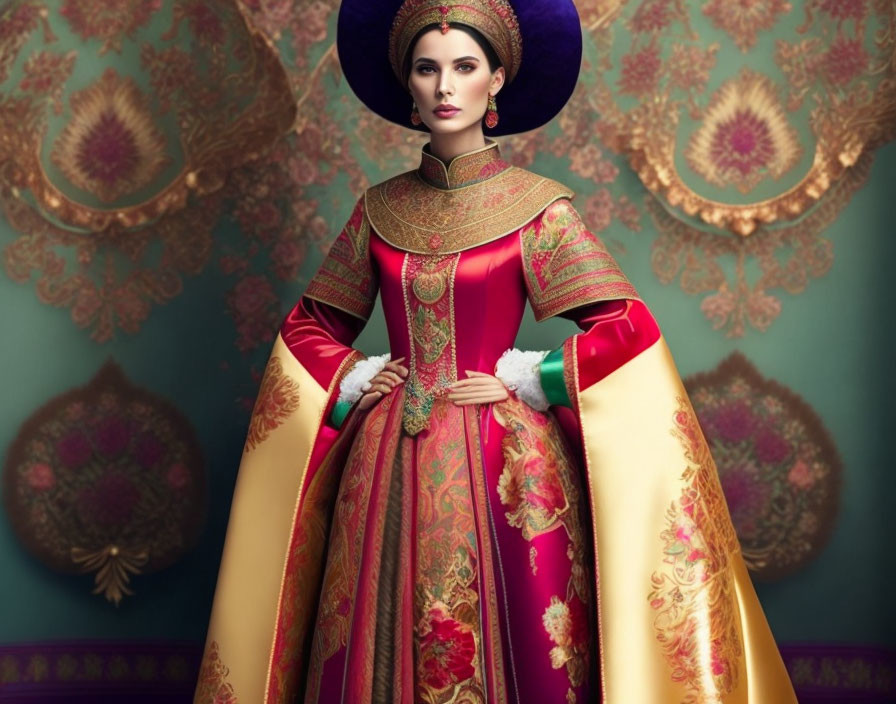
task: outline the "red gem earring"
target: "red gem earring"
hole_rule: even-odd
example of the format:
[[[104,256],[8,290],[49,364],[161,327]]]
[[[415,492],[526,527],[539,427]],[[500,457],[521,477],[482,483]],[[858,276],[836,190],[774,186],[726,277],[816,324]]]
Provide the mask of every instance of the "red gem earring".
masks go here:
[[[417,126],[422,125],[422,120],[415,102],[414,101],[410,118],[412,125]]]
[[[488,128],[492,129],[498,125],[499,121],[499,117],[497,111],[497,107],[494,95],[489,95],[488,106],[485,116],[485,124]]]

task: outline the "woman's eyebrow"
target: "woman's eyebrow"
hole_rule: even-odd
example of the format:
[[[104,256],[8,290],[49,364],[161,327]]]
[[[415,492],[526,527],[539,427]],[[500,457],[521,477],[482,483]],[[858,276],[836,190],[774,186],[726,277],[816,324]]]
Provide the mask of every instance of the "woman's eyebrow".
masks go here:
[[[454,60],[453,63],[472,60],[479,61],[478,57],[470,56],[465,56]],[[414,62],[415,64],[423,62],[433,63],[434,64],[438,62],[430,58],[426,57],[420,57]]]

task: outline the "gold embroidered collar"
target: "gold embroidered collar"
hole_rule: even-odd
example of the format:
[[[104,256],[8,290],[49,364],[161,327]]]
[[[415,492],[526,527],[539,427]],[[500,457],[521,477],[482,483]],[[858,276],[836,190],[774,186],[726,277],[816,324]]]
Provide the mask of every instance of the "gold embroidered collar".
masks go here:
[[[512,166],[502,159],[496,142],[490,140],[485,147],[455,157],[448,165],[424,150],[419,169],[402,174],[370,188],[365,194],[365,211],[370,224],[381,238],[399,249],[419,254],[443,254],[454,253],[495,240],[525,225],[558,198],[572,198],[573,192],[564,185],[521,168]]]
[[[429,151],[429,142],[423,147],[418,172],[421,178],[434,187],[445,189],[452,189],[467,186],[491,178],[511,166],[501,158],[498,144],[494,140],[486,139],[486,146],[460,155],[452,159],[448,165]]]

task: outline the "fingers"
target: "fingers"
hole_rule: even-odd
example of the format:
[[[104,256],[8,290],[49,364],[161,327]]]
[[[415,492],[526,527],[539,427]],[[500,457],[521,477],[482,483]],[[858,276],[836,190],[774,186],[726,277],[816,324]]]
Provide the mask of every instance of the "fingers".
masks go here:
[[[498,396],[494,394],[490,394],[488,395],[476,396],[468,398],[458,399],[451,399],[454,404],[460,406],[478,404],[495,403],[506,400],[506,396]]]
[[[476,379],[467,379],[455,382],[450,385],[448,389],[455,390],[477,388],[497,388],[497,385],[493,379],[486,379],[478,378]]]
[[[399,383],[403,383],[404,379],[395,372],[393,371],[383,371],[377,376],[387,380],[394,381],[393,386]]]
[[[364,395],[358,402],[358,408],[361,410],[365,410],[372,406],[372,405],[384,395],[380,392],[373,392]]]
[[[461,393],[453,393],[448,395],[448,399],[452,401],[459,400],[464,400],[474,398],[478,399],[479,398],[502,399],[506,397],[506,394],[502,391],[491,389],[486,390],[468,391]]]
[[[460,390],[481,389],[505,389],[503,382],[496,378],[486,374],[485,376],[466,379],[452,383],[449,387],[452,391]]]
[[[389,370],[398,374],[403,377],[407,377],[408,373],[408,368],[401,364],[400,364],[398,360],[388,362],[385,366],[385,369]]]

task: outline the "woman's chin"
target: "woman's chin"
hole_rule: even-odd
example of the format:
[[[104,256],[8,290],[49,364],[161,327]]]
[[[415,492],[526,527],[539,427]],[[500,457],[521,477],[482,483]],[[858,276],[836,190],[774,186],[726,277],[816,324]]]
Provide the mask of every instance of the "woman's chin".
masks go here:
[[[429,129],[430,133],[435,134],[446,135],[464,132],[468,130],[472,127],[472,123],[464,122],[454,119],[442,119],[436,118],[435,122],[426,125]]]

